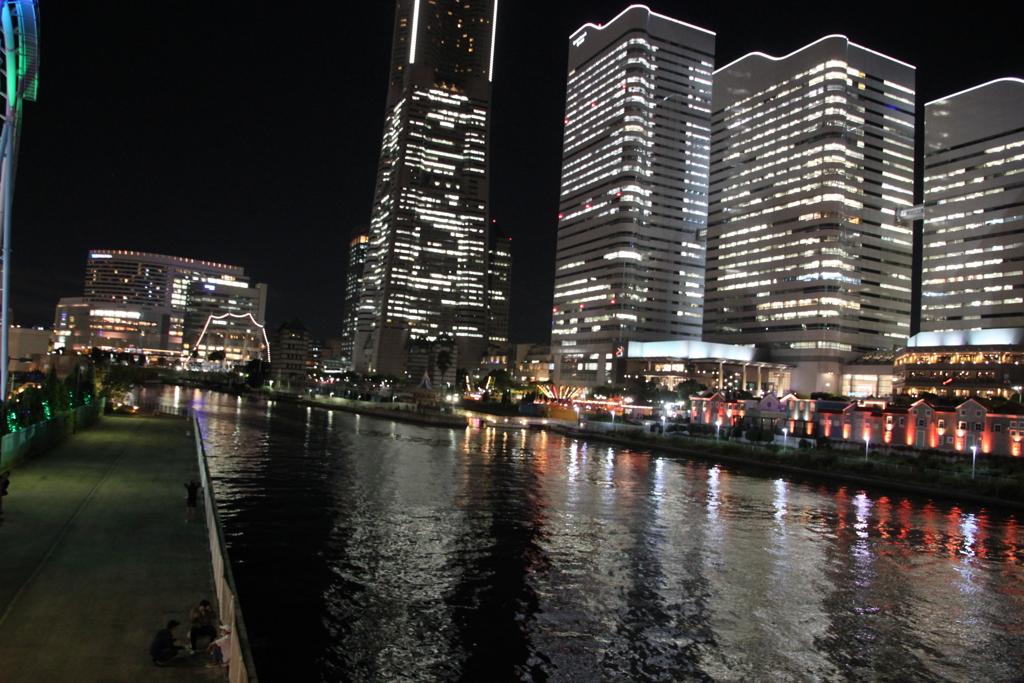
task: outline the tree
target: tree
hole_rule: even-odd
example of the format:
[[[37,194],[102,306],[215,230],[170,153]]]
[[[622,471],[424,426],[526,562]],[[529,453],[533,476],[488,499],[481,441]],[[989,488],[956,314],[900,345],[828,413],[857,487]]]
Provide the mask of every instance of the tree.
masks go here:
[[[440,382],[444,382],[444,377],[447,370],[451,365],[451,353],[446,349],[442,349],[437,353],[435,363],[441,374]]]
[[[222,350],[217,350],[208,354],[207,359],[211,362],[221,362],[225,360],[226,356],[225,352]]]
[[[688,379],[676,385],[676,392],[678,401],[688,408],[690,405],[690,396],[701,393],[707,390],[707,387],[693,379]]]
[[[109,402],[121,403],[125,402],[135,385],[136,370],[130,366],[112,365],[100,376],[100,396],[105,397]],[[83,404],[85,403],[83,395]]]

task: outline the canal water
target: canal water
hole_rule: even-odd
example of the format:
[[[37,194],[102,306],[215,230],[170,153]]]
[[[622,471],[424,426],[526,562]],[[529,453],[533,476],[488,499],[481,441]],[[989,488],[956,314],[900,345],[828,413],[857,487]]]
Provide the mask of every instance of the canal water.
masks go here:
[[[238,588],[261,683],[289,681],[1021,681],[1024,671],[1024,536],[1018,515],[988,508],[793,477],[570,438],[547,432],[428,428],[309,407],[168,388],[163,396],[198,410]]]

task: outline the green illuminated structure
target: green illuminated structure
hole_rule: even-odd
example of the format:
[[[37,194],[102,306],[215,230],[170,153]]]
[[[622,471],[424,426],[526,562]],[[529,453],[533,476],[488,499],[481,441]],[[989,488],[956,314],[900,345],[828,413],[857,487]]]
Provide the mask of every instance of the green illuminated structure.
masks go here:
[[[38,0],[2,0],[0,7],[0,53],[2,57],[3,94],[5,98],[2,134],[0,138],[0,214],[2,218],[2,280],[0,286],[0,380],[5,404],[7,396],[9,353],[9,319],[11,212],[23,100],[36,100],[38,81]]]

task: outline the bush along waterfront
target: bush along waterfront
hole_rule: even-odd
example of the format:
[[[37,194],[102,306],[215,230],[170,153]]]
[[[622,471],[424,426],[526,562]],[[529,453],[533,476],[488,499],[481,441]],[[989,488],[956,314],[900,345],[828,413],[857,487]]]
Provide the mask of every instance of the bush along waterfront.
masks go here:
[[[642,429],[622,430],[606,434],[587,434],[610,440],[625,441],[655,449],[659,448],[708,459],[716,458],[772,468],[794,469],[818,473],[840,480],[848,478],[947,496],[958,494],[997,499],[1017,506],[1024,506],[1024,458],[998,455],[985,455],[973,460],[969,452],[966,457],[937,450],[893,449],[886,453],[871,449],[866,455],[863,447],[847,447],[820,437],[814,442],[792,436],[788,448],[776,443],[765,445],[760,441],[768,435],[746,430],[746,440],[729,440],[733,430],[721,429],[720,439],[716,440],[714,427],[691,425],[691,435],[651,433]]]
[[[15,432],[58,415],[92,403],[97,395],[94,372],[91,366],[80,366],[63,380],[58,379],[55,367],[51,367],[42,383],[30,383],[23,385],[13,392],[8,401],[3,428],[3,434]]]

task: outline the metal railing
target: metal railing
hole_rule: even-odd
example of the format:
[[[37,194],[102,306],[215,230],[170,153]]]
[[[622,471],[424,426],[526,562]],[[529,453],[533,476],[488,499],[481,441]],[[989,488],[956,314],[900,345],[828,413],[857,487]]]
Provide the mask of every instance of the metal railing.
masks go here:
[[[209,532],[209,540],[218,606],[222,624],[230,626],[232,635],[232,646],[229,660],[228,683],[258,683],[248,638],[226,548],[223,531],[212,489],[207,459],[197,416],[193,412],[189,419],[190,427],[195,437],[207,524]]]

